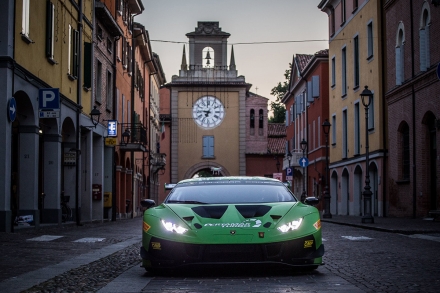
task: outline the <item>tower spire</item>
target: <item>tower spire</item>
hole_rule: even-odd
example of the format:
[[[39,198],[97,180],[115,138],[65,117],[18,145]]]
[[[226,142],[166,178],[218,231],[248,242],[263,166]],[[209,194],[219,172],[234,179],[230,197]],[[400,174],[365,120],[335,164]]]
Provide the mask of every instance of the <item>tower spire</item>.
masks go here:
[[[233,47],[232,45],[231,54],[230,63],[229,70],[236,70],[235,60]]]
[[[183,52],[182,59],[181,70],[185,70],[186,72],[187,68],[186,55],[185,49],[185,45],[183,45]]]

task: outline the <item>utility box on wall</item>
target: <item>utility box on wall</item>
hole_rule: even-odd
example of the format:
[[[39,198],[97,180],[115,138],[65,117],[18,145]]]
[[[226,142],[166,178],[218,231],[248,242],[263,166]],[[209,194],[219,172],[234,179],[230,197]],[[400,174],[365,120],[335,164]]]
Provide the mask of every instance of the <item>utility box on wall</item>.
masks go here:
[[[112,192],[105,192],[104,195],[104,207],[106,208],[108,208],[112,207]]]
[[[100,184],[93,184],[92,187],[92,192],[93,200],[101,200],[102,198],[102,185]]]

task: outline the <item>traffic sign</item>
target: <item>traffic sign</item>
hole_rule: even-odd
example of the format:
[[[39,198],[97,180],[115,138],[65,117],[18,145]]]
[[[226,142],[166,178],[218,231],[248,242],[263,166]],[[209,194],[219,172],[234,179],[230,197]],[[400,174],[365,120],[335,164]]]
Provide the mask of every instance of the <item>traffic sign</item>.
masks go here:
[[[299,165],[304,168],[305,167],[307,167],[309,163],[308,159],[305,157],[303,157],[299,159]]]
[[[117,137],[117,120],[109,120],[108,122],[107,129],[107,133],[109,137]]]
[[[293,168],[289,167],[287,168],[286,169],[286,176],[293,176]]]
[[[280,180],[281,182],[282,178],[282,173],[273,173],[273,178],[276,179]]]
[[[8,102],[8,112],[9,120],[12,122],[14,122],[16,118],[16,109],[17,111],[16,101],[14,97],[12,97]]]
[[[53,111],[41,111],[40,109],[39,114],[39,118],[59,118],[60,111],[59,110]]]
[[[288,181],[292,181],[293,180],[293,176],[286,176],[286,180]]]
[[[106,137],[105,140],[105,145],[108,146],[116,146],[117,144],[117,139],[112,137]]]
[[[47,110],[60,109],[60,102],[59,89],[57,88],[48,88],[46,89],[39,89],[39,109],[42,110]]]

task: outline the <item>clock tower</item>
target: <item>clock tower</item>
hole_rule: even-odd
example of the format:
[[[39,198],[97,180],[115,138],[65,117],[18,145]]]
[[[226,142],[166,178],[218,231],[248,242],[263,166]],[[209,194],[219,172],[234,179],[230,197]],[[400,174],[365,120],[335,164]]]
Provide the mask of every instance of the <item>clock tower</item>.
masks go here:
[[[245,82],[244,76],[239,76],[236,68],[233,48],[231,48],[229,67],[227,63],[228,51],[227,40],[231,34],[222,31],[218,22],[199,21],[194,31],[186,34],[189,40],[188,52],[189,62],[187,62],[186,49],[184,45],[181,68],[178,75],[174,75],[171,82],[166,85],[170,90],[171,124],[171,152],[168,165],[171,169],[171,182],[176,184],[179,180],[190,178],[202,171],[221,176],[246,174],[246,160],[245,156],[246,146],[246,98],[251,85]]]

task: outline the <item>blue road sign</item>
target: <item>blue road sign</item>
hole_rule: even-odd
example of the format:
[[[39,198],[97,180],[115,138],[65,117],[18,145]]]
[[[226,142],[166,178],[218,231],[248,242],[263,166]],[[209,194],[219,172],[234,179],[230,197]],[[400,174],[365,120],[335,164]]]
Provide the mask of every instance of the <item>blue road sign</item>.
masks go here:
[[[12,97],[8,102],[8,115],[11,122],[14,122],[16,118],[16,109],[17,111],[16,101],[14,97]]]
[[[286,176],[293,176],[293,168],[289,167],[287,168],[286,169]]]
[[[56,109],[60,109],[60,102],[59,89],[57,88],[49,88],[45,89],[39,89],[39,109],[42,110],[47,110],[52,109],[50,110]]]
[[[107,127],[107,131],[108,137],[117,137],[117,120],[109,120],[108,123]]]
[[[309,160],[305,157],[303,157],[299,159],[299,165],[304,168],[305,167],[307,167],[309,163]]]

